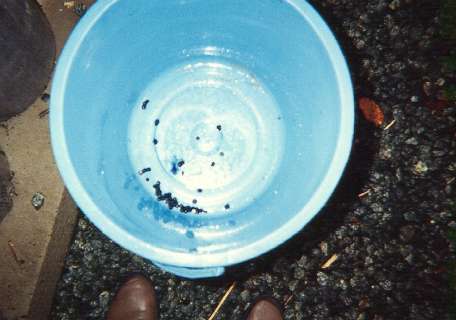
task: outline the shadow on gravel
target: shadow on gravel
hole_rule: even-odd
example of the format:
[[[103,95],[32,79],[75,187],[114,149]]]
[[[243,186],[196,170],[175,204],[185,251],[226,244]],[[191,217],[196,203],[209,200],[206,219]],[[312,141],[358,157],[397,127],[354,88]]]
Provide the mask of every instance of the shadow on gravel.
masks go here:
[[[343,175],[331,198],[317,216],[295,236],[277,248],[259,257],[247,262],[227,268],[224,276],[219,278],[201,280],[208,285],[219,286],[226,285],[234,281],[242,282],[254,275],[272,271],[272,267],[277,259],[284,258],[291,263],[298,261],[303,255],[307,255],[322,241],[330,236],[343,222],[347,212],[358,199],[358,195],[363,192],[362,187],[366,184],[375,155],[379,148],[379,138],[374,135],[376,128],[364,119],[357,106],[358,97],[371,95],[370,88],[363,87],[363,83],[368,83],[360,77],[360,66],[361,60],[352,44],[345,34],[338,30],[336,20],[331,18],[331,13],[325,11],[325,8],[320,8],[316,6],[335,34],[344,53],[350,69],[355,93],[355,130],[351,155]]]
[[[247,262],[227,268],[224,276],[217,279],[207,279],[203,281],[207,284],[216,286],[225,285],[234,281],[243,281],[256,274],[267,272],[271,272],[272,267],[277,259],[284,258],[291,263],[299,260],[303,255],[307,255],[322,241],[330,236],[343,222],[347,212],[354,202],[358,200],[358,194],[364,191],[362,188],[368,178],[368,176],[374,156],[378,148],[378,142],[373,135],[373,130],[371,126],[363,121],[358,121],[354,139],[360,141],[353,148],[350,158],[342,178],[332,196],[325,206],[315,218],[295,236],[277,248],[262,256]]]

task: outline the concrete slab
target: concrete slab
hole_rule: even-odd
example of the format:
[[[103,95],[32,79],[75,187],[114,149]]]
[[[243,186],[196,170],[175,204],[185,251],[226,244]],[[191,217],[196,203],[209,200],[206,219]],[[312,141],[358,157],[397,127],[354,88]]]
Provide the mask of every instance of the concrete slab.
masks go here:
[[[12,210],[0,224],[0,310],[7,319],[47,319],[52,302],[55,286],[61,272],[63,262],[77,217],[77,208],[66,191],[56,168],[51,149],[47,116],[45,112],[49,106],[39,98],[27,111],[3,124],[0,128],[0,144],[7,155],[11,169],[14,173],[13,181],[16,193]],[[49,19],[55,34],[59,53],[69,33],[79,18],[73,11],[73,7],[66,8],[63,0],[41,0],[40,3]],[[38,192],[45,196],[44,205],[37,211],[32,204],[32,197]],[[73,1],[90,5],[92,1]]]
[[[52,258],[57,265],[63,262],[62,250],[56,250],[61,253],[59,257],[54,253],[49,252],[51,240],[58,236],[63,247],[67,246],[76,217],[76,209],[74,205],[66,205],[64,210],[59,210],[65,190],[54,164],[50,146],[47,119],[41,119],[38,114],[48,107],[42,101],[38,101],[20,116],[8,121],[5,128],[1,129],[0,142],[9,160],[11,169],[14,173],[13,181],[16,195],[13,201],[13,208],[0,225],[0,286],[0,307],[7,318],[26,318],[38,285],[40,275],[49,271],[43,269],[46,259]],[[38,192],[45,196],[44,205],[38,211],[33,207],[31,201],[33,195]],[[56,219],[63,219],[70,222],[60,235],[55,233]],[[58,271],[55,276],[47,275],[52,278],[58,277]]]

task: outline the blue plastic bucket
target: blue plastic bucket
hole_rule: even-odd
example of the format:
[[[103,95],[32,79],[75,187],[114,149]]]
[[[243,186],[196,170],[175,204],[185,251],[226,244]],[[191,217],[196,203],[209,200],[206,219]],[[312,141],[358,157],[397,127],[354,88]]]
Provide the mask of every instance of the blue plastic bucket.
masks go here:
[[[79,206],[95,225],[118,244],[152,261],[164,269],[184,277],[196,278],[222,275],[224,267],[251,259],[276,247],[298,232],[317,214],[335,188],[347,161],[352,141],[354,110],[351,80],[345,60],[333,35],[318,13],[304,0],[187,0],[154,1],[150,0],[99,0],[85,15],[72,34],[60,58],[53,82],[51,105],[51,133],[55,158],[66,185]]]

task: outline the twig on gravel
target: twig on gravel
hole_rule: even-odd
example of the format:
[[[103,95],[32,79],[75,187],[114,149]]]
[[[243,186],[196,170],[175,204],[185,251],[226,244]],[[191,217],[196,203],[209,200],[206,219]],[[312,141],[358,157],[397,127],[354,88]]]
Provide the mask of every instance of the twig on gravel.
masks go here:
[[[49,109],[45,109],[45,110],[39,113],[39,117],[40,119],[45,117],[45,116],[49,114]]]
[[[327,269],[338,259],[338,255],[337,254],[333,254],[322,266],[321,268],[323,269]]]
[[[24,260],[18,258],[15,248],[15,247],[14,243],[10,240],[9,239],[8,244],[9,248],[12,255],[14,259],[19,265],[24,263]]]
[[[212,320],[214,319],[225,302],[230,294],[233,290],[236,284],[236,282],[233,282],[232,284],[225,293],[224,295],[217,306],[214,311],[208,319],[208,320]]]
[[[284,303],[284,307],[285,307],[292,301],[294,297],[292,293],[286,300]]]
[[[452,178],[447,181],[447,185],[449,185],[453,183],[456,179],[454,176],[453,178]]]
[[[361,198],[369,194],[370,194],[371,190],[370,189],[362,193],[358,194],[358,197]]]
[[[395,119],[389,123],[384,129],[384,131],[386,131],[390,129],[396,122],[396,119]]]
[[[74,7],[75,3],[75,1],[65,1],[64,4],[65,8],[69,9]]]

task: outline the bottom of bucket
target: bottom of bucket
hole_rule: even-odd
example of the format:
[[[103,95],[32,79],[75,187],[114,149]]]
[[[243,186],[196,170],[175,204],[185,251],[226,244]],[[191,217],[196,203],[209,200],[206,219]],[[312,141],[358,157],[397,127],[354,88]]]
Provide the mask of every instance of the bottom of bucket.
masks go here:
[[[153,81],[142,94],[132,115],[129,126],[129,155],[134,169],[140,176],[140,180],[145,189],[171,206],[184,211],[207,212],[227,212],[242,209],[255,200],[269,185],[279,166],[283,150],[284,132],[280,110],[273,96],[263,83],[245,69],[219,61],[194,61],[187,64],[178,66],[164,73]]]
[[[210,278],[217,277],[223,275],[225,271],[225,267],[198,268],[193,268],[179,267],[152,262],[158,267],[166,271],[174,274],[178,276],[190,279],[195,279]]]

